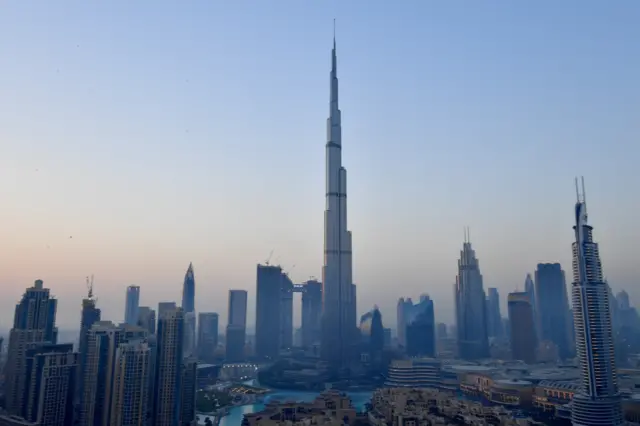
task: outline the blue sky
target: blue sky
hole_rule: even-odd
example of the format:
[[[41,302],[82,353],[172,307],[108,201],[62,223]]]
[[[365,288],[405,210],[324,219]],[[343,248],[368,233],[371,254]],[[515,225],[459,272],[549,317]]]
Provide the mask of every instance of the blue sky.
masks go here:
[[[633,300],[640,300],[635,261],[639,175],[636,170],[639,147],[640,4],[634,1],[487,1],[483,2],[377,1],[110,1],[25,2],[14,0],[0,5],[0,256],[1,309],[9,310],[32,280],[42,277],[60,299],[59,323],[63,326],[77,325],[85,275],[94,274],[99,302],[107,318],[122,320],[126,285],[141,285],[141,303],[155,305],[161,300],[180,300],[182,276],[191,260],[196,270],[198,311],[219,311],[226,320],[228,288],[249,289],[249,324],[254,320],[255,264],[273,254],[297,282],[321,274],[325,124],[328,111],[330,54],[333,17],[337,19],[340,103],[343,114],[343,161],[349,172],[349,223],[354,239],[354,270],[360,313],[379,304],[386,324],[394,324],[396,299],[427,292],[435,299],[437,318],[451,323],[456,262],[463,238],[462,227],[469,225],[487,287],[496,285],[503,295],[523,286],[524,278],[541,261],[560,261],[569,272],[575,174],[586,177],[590,216],[601,250],[605,272],[614,290],[628,289]],[[0,327],[10,326],[11,314],[0,317]]]

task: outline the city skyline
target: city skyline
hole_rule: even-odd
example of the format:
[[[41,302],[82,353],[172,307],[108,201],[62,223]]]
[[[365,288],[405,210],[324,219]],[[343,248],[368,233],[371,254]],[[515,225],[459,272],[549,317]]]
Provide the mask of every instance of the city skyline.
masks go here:
[[[405,27],[383,18],[393,30],[376,32],[385,8],[371,7],[366,27],[353,5],[333,11],[323,7],[316,19],[302,18],[320,6],[294,7],[276,23],[293,16],[300,20],[289,32],[261,33],[272,27],[255,18],[266,10],[243,11],[233,6],[219,19],[241,22],[241,31],[253,24],[263,38],[256,46],[227,24],[216,28],[195,15],[213,17],[214,5],[182,9],[175,20],[193,19],[193,33],[163,35],[156,31],[152,40],[128,27],[117,37],[110,32],[118,6],[75,7],[72,14],[80,23],[72,25],[57,9],[42,4],[29,22],[37,27],[45,18],[52,34],[46,52],[42,51],[44,33],[15,25],[31,8],[12,3],[0,19],[0,35],[21,41],[14,46],[1,46],[2,52],[14,58],[0,87],[13,102],[0,104],[0,139],[13,142],[0,146],[0,179],[9,185],[3,193],[8,207],[0,212],[0,287],[4,295],[0,309],[11,313],[25,286],[40,278],[59,300],[58,325],[78,328],[85,276],[95,273],[98,304],[105,318],[122,319],[126,286],[140,286],[140,305],[156,308],[158,301],[180,301],[184,266],[192,260],[199,273],[196,311],[215,311],[225,319],[228,289],[249,290],[247,325],[255,323],[255,264],[263,261],[271,250],[296,283],[322,275],[323,121],[326,117],[326,69],[331,17],[337,16],[341,53],[341,100],[345,113],[345,164],[349,164],[350,228],[354,233],[354,281],[358,286],[358,317],[377,303],[386,326],[394,326],[396,299],[407,294],[431,294],[437,319],[453,324],[453,285],[462,227],[469,224],[474,247],[481,257],[485,288],[496,287],[502,295],[522,288],[522,277],[539,263],[559,262],[566,271],[570,266],[572,236],[565,208],[574,175],[586,174],[591,190],[590,208],[597,217],[608,280],[616,293],[626,288],[633,303],[640,299],[630,258],[636,232],[629,232],[636,201],[622,195],[622,188],[640,185],[632,161],[639,148],[633,144],[633,87],[610,86],[612,74],[627,83],[640,68],[625,37],[637,31],[619,9],[608,7],[598,18],[616,20],[616,31],[604,36],[602,23],[584,38],[572,37],[553,25],[547,36],[562,34],[564,43],[543,52],[549,57],[540,64],[542,41],[530,38],[539,29],[490,21],[491,7],[469,6],[481,15],[475,21],[453,6],[412,7],[431,24],[405,20]],[[180,42],[188,45],[178,65],[143,84],[141,79],[154,67],[167,66],[166,37],[175,37],[169,53],[178,55]],[[587,2],[584,16],[576,17],[561,4],[552,22],[578,17],[572,29],[589,28],[600,6]],[[111,57],[118,65],[150,40],[146,65],[134,60],[128,68],[94,68]],[[535,5],[499,9],[498,16],[543,18]],[[165,4],[149,11],[155,22],[173,25]],[[483,39],[487,44],[511,36],[491,49],[469,35],[494,27]],[[189,105],[188,115],[167,106],[139,110],[148,103]],[[399,20],[412,14],[411,6],[385,10]],[[126,8],[130,18],[143,15],[144,5]],[[505,59],[515,46],[532,55]],[[229,49],[212,42],[226,31]],[[308,44],[291,41],[296,31],[309,37]],[[434,22],[448,18],[456,23],[450,30]],[[468,32],[456,38],[455,29],[469,23]],[[287,165],[284,172],[271,172],[279,160]],[[121,112],[110,111],[131,100],[133,106]],[[210,99],[229,96],[235,99],[223,105]],[[0,327],[9,329],[11,317],[0,317]],[[266,67],[261,73],[253,72],[252,60]],[[288,113],[290,126],[282,126],[282,110]],[[537,63],[537,77],[523,69]],[[579,53],[563,59],[563,47]],[[203,124],[213,116],[220,129]],[[548,90],[535,94],[546,77]],[[618,41],[626,49],[604,49]],[[44,66],[36,58],[44,53],[49,63]],[[231,88],[221,87],[214,70]],[[299,325],[299,302],[293,305]],[[549,68],[555,60],[562,72]],[[216,58],[226,52],[233,60]],[[200,59],[208,47],[210,59]],[[478,53],[464,57],[471,47]]]

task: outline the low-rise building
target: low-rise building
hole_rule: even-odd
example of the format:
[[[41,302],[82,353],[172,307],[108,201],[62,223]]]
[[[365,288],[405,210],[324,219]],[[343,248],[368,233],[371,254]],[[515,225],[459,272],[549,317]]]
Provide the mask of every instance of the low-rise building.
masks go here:
[[[308,403],[302,402],[285,402],[273,401],[267,404],[262,411],[245,415],[241,426],[304,426],[308,425],[331,426],[340,426],[353,423],[357,415],[356,410],[352,404],[350,398],[344,393],[333,390],[327,390],[318,395],[313,402]]]
[[[461,424],[483,426],[490,425],[513,426],[525,426],[538,424],[530,418],[519,416],[504,407],[496,406],[491,407],[482,405],[481,403],[457,399],[453,393],[431,389],[386,388],[375,391],[372,397],[371,408],[368,414],[369,424],[373,426],[388,426],[457,425]]]

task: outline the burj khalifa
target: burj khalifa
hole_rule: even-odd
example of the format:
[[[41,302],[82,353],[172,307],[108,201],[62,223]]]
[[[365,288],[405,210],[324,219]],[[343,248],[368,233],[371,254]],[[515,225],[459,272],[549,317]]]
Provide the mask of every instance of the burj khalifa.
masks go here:
[[[338,89],[336,43],[334,34],[332,54],[332,66],[330,74],[330,111],[327,123],[326,164],[326,207],[324,221],[323,311],[321,349],[322,358],[331,365],[337,367],[347,367],[354,357],[354,346],[357,341],[355,334],[356,330],[356,288],[352,281],[352,242],[351,233],[347,228],[347,191],[346,170],[342,165],[342,144],[341,113],[338,103]]]

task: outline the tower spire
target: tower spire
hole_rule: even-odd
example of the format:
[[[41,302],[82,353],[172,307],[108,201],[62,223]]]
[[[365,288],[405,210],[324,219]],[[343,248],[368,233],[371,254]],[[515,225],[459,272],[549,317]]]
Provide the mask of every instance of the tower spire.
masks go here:
[[[334,17],[333,22],[333,48],[335,51],[336,47],[336,20]]]

